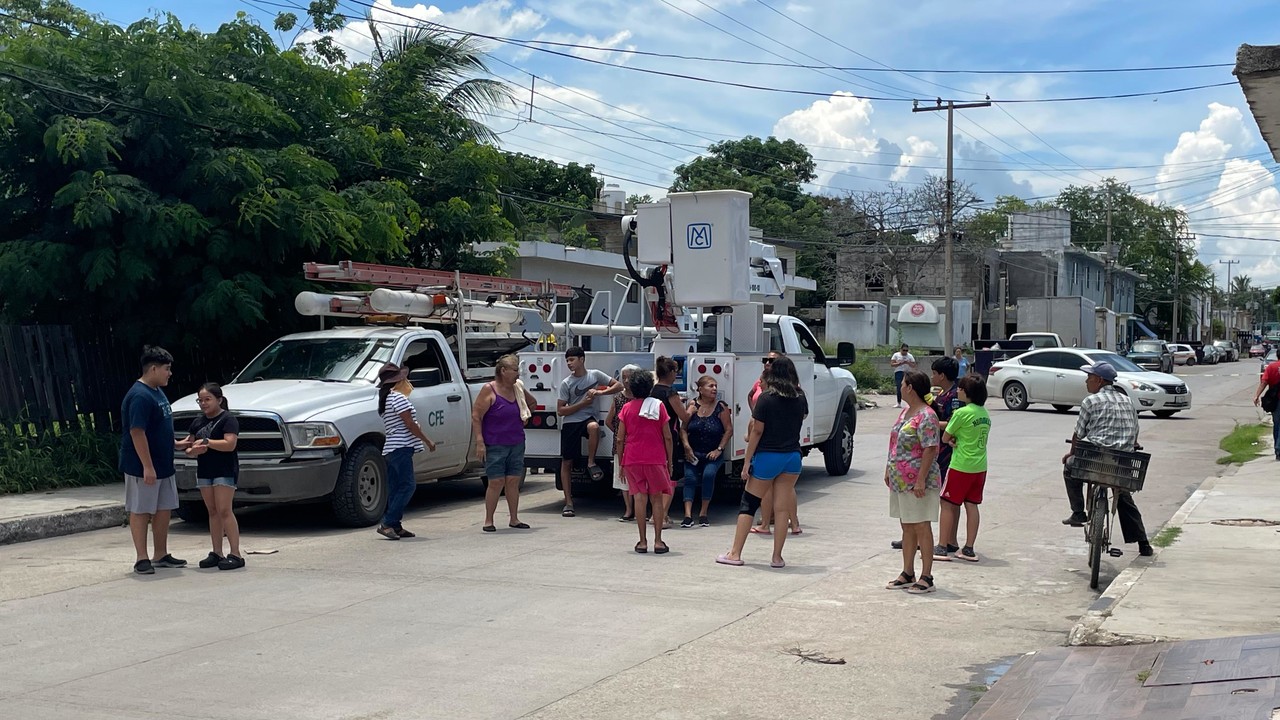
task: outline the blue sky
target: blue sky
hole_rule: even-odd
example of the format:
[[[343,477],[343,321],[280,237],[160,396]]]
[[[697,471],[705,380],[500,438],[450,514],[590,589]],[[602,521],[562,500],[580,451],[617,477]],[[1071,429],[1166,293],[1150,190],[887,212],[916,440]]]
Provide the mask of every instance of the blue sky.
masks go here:
[[[1258,0],[1206,3],[1194,0],[1130,3],[1064,0],[1053,4],[1012,0],[867,2],[863,0],[478,0],[414,4],[407,0],[341,0],[345,12],[360,19],[336,35],[353,59],[363,59],[371,43],[362,16],[369,11],[393,33],[397,25],[426,20],[446,27],[506,38],[550,40],[605,49],[554,48],[568,58],[488,41],[490,71],[513,84],[518,103],[487,119],[507,149],[596,166],[605,179],[635,193],[662,194],[676,165],[696,157],[710,142],[752,135],[790,137],[806,144],[819,163],[814,192],[838,193],[920,181],[926,173],[943,173],[944,114],[911,112],[910,99],[1017,100],[1121,94],[1225,83],[1223,87],[1152,97],[1056,103],[1009,103],[956,114],[956,174],[988,202],[998,195],[1051,196],[1068,184],[1086,184],[1113,175],[1156,199],[1185,208],[1199,237],[1201,259],[1226,276],[1219,258],[1239,259],[1232,272],[1249,274],[1260,286],[1280,286],[1280,194],[1273,173],[1277,170],[1228,67],[1176,71],[1048,75],[1024,71],[1232,63],[1239,44],[1280,44],[1280,4]],[[83,0],[78,4],[122,24],[154,11],[174,12],[184,22],[208,30],[244,11],[269,27],[276,12],[306,6],[303,0]],[[646,57],[616,52],[629,49],[681,55],[869,70],[819,70]],[[639,68],[813,94],[773,92],[646,74],[625,68]],[[1018,74],[943,74],[942,70],[1016,70]],[[530,75],[536,75],[533,120],[528,123]]]

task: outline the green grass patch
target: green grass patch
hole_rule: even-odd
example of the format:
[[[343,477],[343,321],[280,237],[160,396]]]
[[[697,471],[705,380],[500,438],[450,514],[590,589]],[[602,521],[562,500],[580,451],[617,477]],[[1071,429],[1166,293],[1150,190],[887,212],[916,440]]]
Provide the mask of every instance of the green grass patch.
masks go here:
[[[1261,456],[1261,442],[1263,435],[1271,430],[1267,425],[1253,423],[1251,424],[1237,424],[1233,430],[1220,441],[1219,447],[1226,455],[1217,459],[1217,463],[1225,465],[1244,463]]]
[[[89,425],[65,424],[52,431],[37,434],[10,426],[0,427],[0,494],[15,494],[61,488],[107,484],[121,481],[117,468],[119,438],[117,434],[100,432]]]
[[[1149,668],[1148,670],[1144,670],[1138,673],[1136,677],[1139,683],[1145,683],[1150,676],[1152,672]]]
[[[1173,526],[1162,529],[1151,541],[1152,545],[1162,548],[1166,548],[1173,544],[1180,536],[1182,532],[1182,527],[1178,526]]]

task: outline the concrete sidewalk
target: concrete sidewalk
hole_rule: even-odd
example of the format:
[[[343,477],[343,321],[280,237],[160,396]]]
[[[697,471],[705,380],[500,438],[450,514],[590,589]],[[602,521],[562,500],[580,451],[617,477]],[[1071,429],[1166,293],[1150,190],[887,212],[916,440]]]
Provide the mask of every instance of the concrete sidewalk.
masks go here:
[[[1177,534],[1173,542],[1150,558],[1139,558],[1120,574],[1074,628],[1069,639],[1071,645],[1113,645],[1261,634],[1275,631],[1275,598],[1280,596],[1280,463],[1273,459],[1269,446],[1265,456],[1239,467],[1234,474],[1207,479],[1166,525],[1165,535]]]
[[[98,486],[72,488],[16,495],[0,495],[0,545],[33,540],[123,525],[128,518],[124,508],[124,488],[121,483]]]

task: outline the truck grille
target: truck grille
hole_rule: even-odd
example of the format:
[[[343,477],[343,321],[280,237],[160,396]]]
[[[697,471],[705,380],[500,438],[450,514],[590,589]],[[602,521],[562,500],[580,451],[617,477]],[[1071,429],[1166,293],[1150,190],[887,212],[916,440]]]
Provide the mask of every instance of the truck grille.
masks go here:
[[[238,436],[237,451],[241,458],[251,458],[284,457],[288,455],[280,422],[273,416],[234,413],[239,424],[240,432]],[[175,413],[173,417],[175,438],[179,440],[185,438],[192,421],[199,414],[189,413]],[[186,458],[185,454],[178,452],[174,455],[179,458]]]
[[[1185,394],[1187,391],[1187,386],[1183,384],[1179,384],[1175,385],[1159,385],[1166,393],[1177,395],[1180,394]]]

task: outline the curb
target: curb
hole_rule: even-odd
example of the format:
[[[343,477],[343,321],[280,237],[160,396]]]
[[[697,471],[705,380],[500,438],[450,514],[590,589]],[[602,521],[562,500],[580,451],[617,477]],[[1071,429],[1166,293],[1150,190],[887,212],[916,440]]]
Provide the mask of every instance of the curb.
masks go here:
[[[122,503],[75,509],[61,512],[0,520],[0,545],[10,544],[120,526],[127,522],[128,516]]]
[[[1156,547],[1156,554],[1150,558],[1140,558],[1122,571],[1074,625],[1068,636],[1067,646],[1115,646],[1153,643],[1169,640],[1160,636],[1119,635],[1103,630],[1102,625],[1111,615],[1112,608],[1122,600],[1164,550]],[[1221,476],[1207,477],[1160,530],[1172,527],[1181,527],[1214,488]]]

